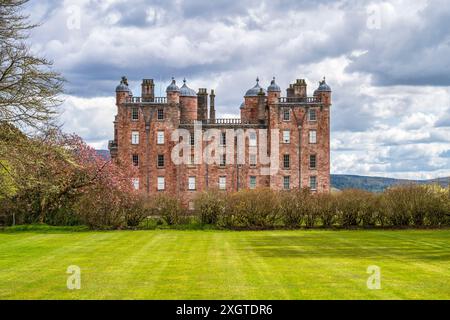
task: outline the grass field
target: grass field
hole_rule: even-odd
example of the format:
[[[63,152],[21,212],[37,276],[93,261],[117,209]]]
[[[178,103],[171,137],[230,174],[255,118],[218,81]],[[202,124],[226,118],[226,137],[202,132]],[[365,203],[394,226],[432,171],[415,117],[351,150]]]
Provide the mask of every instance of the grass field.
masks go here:
[[[54,230],[52,231],[0,232],[0,299],[450,299],[450,230],[422,231],[275,231],[249,232],[215,231],[173,231],[169,230],[149,231],[71,232]],[[81,290],[68,290],[66,286],[67,276],[66,271],[69,264],[81,267]],[[381,290],[368,290],[366,283],[368,277],[367,268],[370,264],[381,267]]]

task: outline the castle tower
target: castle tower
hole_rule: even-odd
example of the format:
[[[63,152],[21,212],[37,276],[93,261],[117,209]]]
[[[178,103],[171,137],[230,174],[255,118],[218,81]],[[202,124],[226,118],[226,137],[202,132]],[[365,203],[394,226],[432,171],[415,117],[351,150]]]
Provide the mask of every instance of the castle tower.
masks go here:
[[[180,89],[176,84],[176,82],[174,78],[172,76],[172,81],[170,85],[168,86],[166,90],[167,98],[167,102],[170,104],[178,104],[180,100]]]
[[[132,93],[128,86],[128,81],[126,77],[122,76],[120,83],[116,88],[116,105],[118,106],[121,104],[126,102],[132,95]]]
[[[195,91],[186,85],[186,79],[183,80],[183,85],[180,89],[180,118],[181,122],[191,122],[198,119],[197,118],[198,106],[197,95]]]
[[[275,79],[275,77],[273,77],[273,80],[272,80],[270,85],[267,90],[268,96],[268,103],[269,105],[278,103],[277,102],[280,97],[281,91],[280,87],[276,84]]]
[[[241,110],[241,117],[243,121],[247,121],[251,123],[258,123],[260,119],[260,115],[262,118],[262,104],[261,106],[262,100],[263,95],[265,100],[265,91],[259,84],[259,78],[257,78],[255,86],[250,89],[245,93],[244,100],[244,106]]]
[[[319,87],[314,92],[314,96],[320,98],[321,102],[325,105],[330,105],[331,103],[331,89],[326,82],[325,76],[324,78],[323,76],[323,80],[319,82]]]
[[[143,102],[150,102],[154,101],[154,80],[152,79],[143,79],[143,81],[141,87],[141,97]]]

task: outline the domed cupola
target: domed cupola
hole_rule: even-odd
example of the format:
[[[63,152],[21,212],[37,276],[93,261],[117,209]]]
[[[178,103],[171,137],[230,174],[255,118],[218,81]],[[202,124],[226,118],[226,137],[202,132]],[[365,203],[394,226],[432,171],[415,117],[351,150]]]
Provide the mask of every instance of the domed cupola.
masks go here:
[[[187,86],[186,83],[186,79],[183,80],[183,85],[180,89],[180,97],[184,96],[187,97],[197,97],[197,95],[195,91]]]
[[[322,81],[319,82],[319,86],[318,89],[316,89],[314,93],[325,92],[330,92],[332,91],[330,87],[326,82],[324,77]]]
[[[131,91],[128,86],[128,81],[126,77],[124,76],[122,76],[120,83],[116,88],[116,92],[127,92],[131,93]]]
[[[269,92],[281,92],[281,91],[280,87],[276,84],[275,79],[275,77],[273,77],[273,80],[272,80],[270,85],[267,90]]]
[[[172,76],[172,81],[170,85],[167,87],[166,92],[180,92],[180,88],[176,85],[176,82],[174,78]]]
[[[257,78],[256,81],[256,85],[252,88],[247,91],[245,95],[245,97],[257,97],[261,90],[266,94],[265,88],[264,90],[259,84],[259,78]]]

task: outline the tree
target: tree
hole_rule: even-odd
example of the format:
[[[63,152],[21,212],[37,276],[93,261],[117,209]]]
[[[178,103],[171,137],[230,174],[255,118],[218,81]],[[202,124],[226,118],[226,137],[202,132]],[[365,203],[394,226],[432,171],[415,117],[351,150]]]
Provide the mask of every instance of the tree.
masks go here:
[[[27,0],[1,0],[0,5],[0,121],[10,123],[22,129],[40,130],[52,124],[57,112],[56,108],[61,102],[60,95],[63,91],[64,79],[56,72],[52,71],[52,62],[37,56],[31,52],[26,42],[29,37],[29,32],[37,26],[28,22],[28,17],[20,13]]]

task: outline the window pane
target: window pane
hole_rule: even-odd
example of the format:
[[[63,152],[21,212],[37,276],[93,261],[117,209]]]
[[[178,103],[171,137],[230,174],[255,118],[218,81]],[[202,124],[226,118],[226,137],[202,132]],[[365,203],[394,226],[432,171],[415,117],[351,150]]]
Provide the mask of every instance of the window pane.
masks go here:
[[[250,166],[255,167],[257,164],[257,156],[254,154],[250,154],[249,156]]]
[[[286,169],[290,168],[290,155],[286,154],[288,155],[283,155],[283,167]]]
[[[290,188],[290,178],[289,176],[285,176],[284,178],[283,176],[283,187],[285,190],[289,190]]]
[[[157,164],[158,167],[164,167],[164,155],[158,155]]]
[[[132,110],[132,120],[138,120],[139,118],[139,109],[137,107],[133,107]]]
[[[290,110],[286,108],[283,111],[283,120],[288,121],[290,120]]]
[[[221,145],[226,145],[226,132],[221,132]]]
[[[257,141],[256,132],[250,132],[249,137],[249,146],[253,147],[257,146]]]
[[[162,109],[158,109],[157,114],[157,119],[159,120],[163,120],[164,118],[164,110]]]
[[[157,180],[157,189],[160,190],[164,190],[165,188],[165,178],[163,177],[158,177]]]
[[[317,119],[317,114],[315,109],[310,109],[309,112],[309,120],[312,121],[316,121]]]
[[[256,187],[256,176],[250,176],[250,189],[255,189]]]
[[[139,156],[136,154],[135,153],[132,157],[132,162],[134,166],[139,166]]]
[[[311,176],[310,179],[310,189],[312,190],[316,190],[317,188],[317,177],[315,176]]]
[[[310,167],[311,169],[315,169],[317,164],[316,161],[317,163],[317,159],[316,155],[310,155]]]
[[[139,190],[139,178],[133,178],[132,180],[133,186],[135,190]]]
[[[188,180],[188,186],[189,190],[195,190],[196,188],[196,181],[195,177],[189,177]]]
[[[283,143],[290,143],[290,131],[283,131]]]
[[[220,166],[225,166],[226,164],[226,156],[225,154],[221,154],[220,157]]]
[[[317,141],[317,134],[316,130],[310,130],[309,133],[309,142],[312,143],[316,143]]]
[[[226,177],[219,177],[219,189],[224,190],[226,189]]]
[[[132,134],[132,144],[139,144],[139,132],[135,131],[133,131]]]
[[[157,144],[164,144],[164,132],[162,131],[158,131],[157,134]]]

